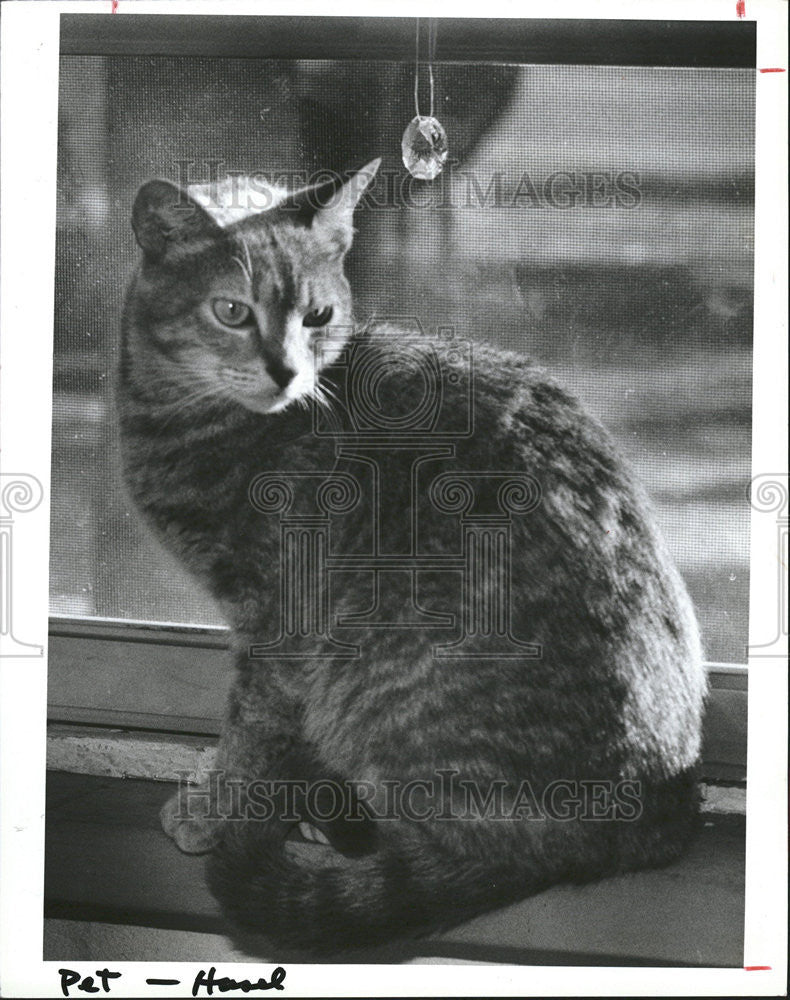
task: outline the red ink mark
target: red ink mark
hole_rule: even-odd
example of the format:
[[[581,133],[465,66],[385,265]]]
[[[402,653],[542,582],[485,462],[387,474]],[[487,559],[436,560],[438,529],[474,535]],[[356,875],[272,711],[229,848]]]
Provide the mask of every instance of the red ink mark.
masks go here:
[[[739,18],[745,18],[745,0],[739,0],[736,4],[736,16]]]
[[[113,14],[117,13],[118,9],[118,0],[112,0],[111,13]]]
[[[765,73],[780,73],[787,71],[783,68],[761,68],[758,72]]]
[[[759,965],[757,966],[752,966],[744,967],[744,971],[771,971],[772,967],[767,965],[763,966]]]

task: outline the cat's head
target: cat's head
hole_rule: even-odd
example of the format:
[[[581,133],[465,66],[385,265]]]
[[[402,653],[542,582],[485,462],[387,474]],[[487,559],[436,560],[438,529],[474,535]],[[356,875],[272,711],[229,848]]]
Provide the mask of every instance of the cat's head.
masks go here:
[[[147,352],[145,369],[184,393],[233,401],[257,413],[274,413],[314,392],[319,369],[338,356],[352,323],[350,290],[343,272],[343,259],[352,242],[352,213],[380,164],[378,159],[349,176],[292,193],[270,190],[260,211],[239,204],[238,185],[233,192],[236,207],[229,208],[221,190],[210,200],[202,189],[183,191],[167,181],[155,180],[142,186],[134,203],[132,225],[144,259],[133,288],[131,320],[137,341],[136,352]]]

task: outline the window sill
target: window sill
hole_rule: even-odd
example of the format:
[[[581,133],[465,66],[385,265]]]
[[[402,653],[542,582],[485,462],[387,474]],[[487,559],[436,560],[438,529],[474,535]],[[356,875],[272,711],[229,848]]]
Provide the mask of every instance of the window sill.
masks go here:
[[[688,854],[667,868],[611,878],[586,886],[559,886],[517,904],[489,913],[440,936],[353,956],[354,961],[401,962],[430,959],[485,961],[512,964],[694,966],[740,967],[742,963],[744,903],[744,817],[711,814]],[[217,940],[203,935],[228,935],[229,931],[205,885],[203,858],[181,854],[159,830],[158,809],[173,789],[159,782],[49,772],[48,782],[45,914],[50,920],[91,921],[126,929],[119,937],[118,954],[102,953],[106,960],[156,960],[156,936],[128,932],[130,927],[191,931],[182,960],[207,960]],[[44,956],[46,960],[90,960],[90,936],[64,935],[62,922]],[[260,938],[235,936],[227,944],[229,960],[289,960]]]
[[[52,722],[187,734],[203,737],[215,737],[220,731],[222,713],[234,672],[227,649],[227,629],[216,627],[190,627],[72,618],[53,618],[50,625],[49,654],[48,717]],[[708,669],[710,688],[704,734],[703,777],[715,781],[743,781],[746,776],[747,710],[747,668],[742,665],[710,663]]]

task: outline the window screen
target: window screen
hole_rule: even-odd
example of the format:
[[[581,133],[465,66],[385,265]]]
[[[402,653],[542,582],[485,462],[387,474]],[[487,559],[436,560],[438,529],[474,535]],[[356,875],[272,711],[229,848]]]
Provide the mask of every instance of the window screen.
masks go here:
[[[747,637],[753,206],[753,70],[439,64],[435,69],[435,112],[449,133],[450,159],[442,177],[430,184],[410,183],[400,159],[401,135],[414,113],[413,66],[405,63],[126,56],[63,56],[60,79],[52,503],[51,608],[52,614],[208,625],[221,623],[213,604],[146,538],[121,490],[111,396],[123,293],[138,253],[128,219],[137,186],[154,176],[192,184],[232,171],[263,172],[272,179],[307,179],[319,169],[342,170],[384,156],[379,185],[357,218],[358,236],[347,265],[359,316],[415,316],[427,331],[449,325],[463,338],[488,340],[533,356],[568,384],[607,425],[650,492],[661,524],[698,608],[710,660],[744,662]]]

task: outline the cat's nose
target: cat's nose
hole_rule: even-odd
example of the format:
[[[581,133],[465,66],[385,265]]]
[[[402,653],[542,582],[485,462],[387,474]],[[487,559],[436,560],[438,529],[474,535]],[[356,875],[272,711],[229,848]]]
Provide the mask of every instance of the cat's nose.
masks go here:
[[[280,389],[285,389],[295,376],[296,371],[279,359],[271,359],[266,366],[266,371]]]

